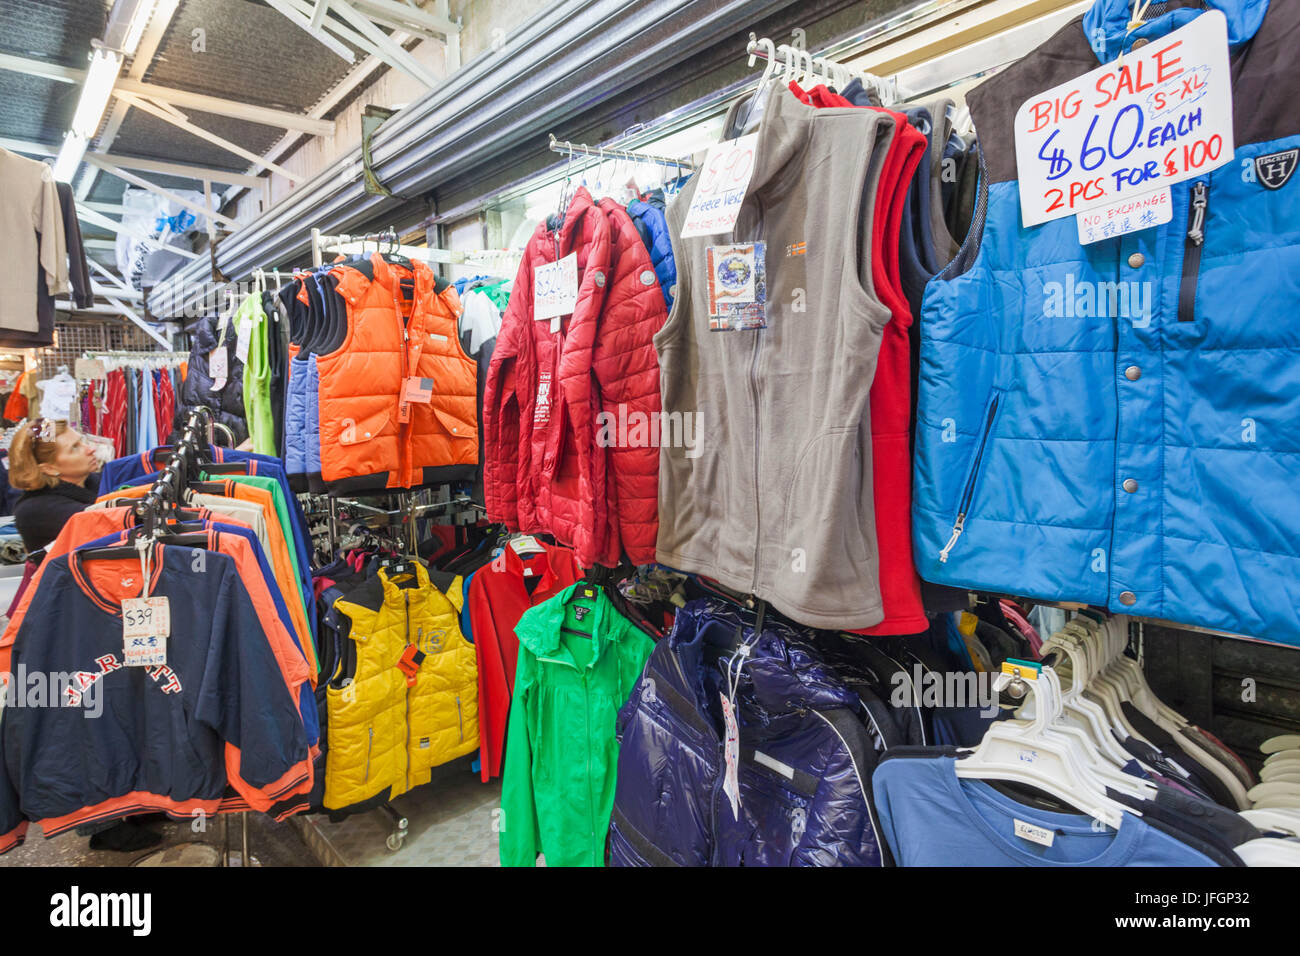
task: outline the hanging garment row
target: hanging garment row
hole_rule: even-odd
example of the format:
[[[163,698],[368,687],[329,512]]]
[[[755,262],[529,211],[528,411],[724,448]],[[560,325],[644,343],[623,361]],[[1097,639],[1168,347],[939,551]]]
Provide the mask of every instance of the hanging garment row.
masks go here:
[[[319,733],[314,686],[317,669],[312,631],[313,596],[293,556],[302,556],[305,527],[276,461],[200,445],[206,424],[196,415],[176,448],[116,460],[104,469],[102,489],[143,478],[140,484],[102,496],[97,505],[70,518],[24,592],[0,641],[0,671],[14,675],[0,737],[0,851],[21,843],[29,820],[38,822],[47,837],[83,823],[160,810],[187,821],[194,815],[256,810],[281,818],[305,809],[313,786]],[[23,673],[72,674],[55,706],[25,706]],[[87,775],[76,769],[92,764],[110,768],[104,775]],[[102,709],[97,720],[84,720],[87,707]],[[146,625],[140,599],[154,610]]]
[[[485,499],[489,518],[514,531],[552,534],[556,541],[574,547],[580,564],[614,566],[625,556],[634,564],[653,563],[658,520],[658,446],[660,372],[652,338],[664,323],[678,278],[659,195],[636,200],[626,207],[608,197],[596,199],[581,185],[559,214],[538,225],[525,250],[493,354],[484,397]],[[537,271],[542,269],[567,271],[572,280],[567,311],[552,316],[536,314]]]
[[[176,359],[106,359],[104,378],[91,379],[81,387],[77,407],[62,415],[41,403],[48,417],[63,418],[79,424],[81,432],[111,439],[119,457],[155,448],[173,434],[173,420],[180,420],[185,410],[178,406],[178,396],[183,397],[186,370],[183,362]]]

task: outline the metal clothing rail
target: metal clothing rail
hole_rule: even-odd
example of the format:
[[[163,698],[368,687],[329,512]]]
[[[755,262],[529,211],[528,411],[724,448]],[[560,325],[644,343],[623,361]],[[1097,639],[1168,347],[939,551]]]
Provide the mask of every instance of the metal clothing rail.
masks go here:
[[[392,229],[363,235],[325,235],[316,227],[311,232],[311,251],[313,267],[325,265],[324,256],[327,252],[348,255],[358,254],[363,255],[371,251],[402,256],[413,261],[444,264],[473,264],[489,258],[514,257],[522,256],[522,250],[506,249],[494,250],[454,251],[435,248],[403,245],[398,242],[396,231]]]
[[[566,141],[558,141],[552,132],[549,136],[549,148],[554,152],[571,155],[588,155],[602,160],[607,159],[626,160],[650,165],[669,166],[690,172],[695,169],[694,164],[689,161],[641,153],[632,151],[579,144]]]

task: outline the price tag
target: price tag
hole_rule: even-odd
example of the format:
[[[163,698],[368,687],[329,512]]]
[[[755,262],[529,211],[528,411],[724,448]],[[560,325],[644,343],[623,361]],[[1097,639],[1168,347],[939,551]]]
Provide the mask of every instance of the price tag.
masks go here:
[[[1172,193],[1167,187],[1148,194],[1121,200],[1115,204],[1081,213],[1076,216],[1080,244],[1084,245],[1136,232],[1169,222],[1172,218]]]
[[[127,666],[158,666],[166,663],[166,643],[170,633],[170,619],[169,600],[165,595],[145,598],[129,598],[122,601],[124,648],[124,661]]]
[[[432,399],[433,382],[432,378],[407,377],[403,383],[403,400],[412,404],[430,404]]]
[[[724,791],[730,802],[734,818],[739,821],[740,794],[738,780],[739,741],[738,727],[732,704],[726,695],[720,692],[724,723],[725,737],[724,758],[725,764]]]
[[[576,307],[578,291],[577,264],[576,254],[571,253],[555,262],[536,266],[534,272],[534,320],[555,319],[572,313]]]
[[[236,356],[241,363],[247,363],[253,322],[245,317],[238,322],[236,349]]]
[[[707,155],[681,232],[681,238],[728,233],[733,230],[754,170],[757,133],[712,145]]]
[[[1185,26],[1076,79],[1030,98],[1018,109],[1013,126],[1023,226],[1027,227],[1103,207],[1205,174],[1231,161],[1234,155],[1232,95],[1225,14],[1210,9]]]
[[[224,346],[219,346],[209,354],[209,373],[213,381],[210,391],[220,391],[226,386],[228,375],[228,353]]]

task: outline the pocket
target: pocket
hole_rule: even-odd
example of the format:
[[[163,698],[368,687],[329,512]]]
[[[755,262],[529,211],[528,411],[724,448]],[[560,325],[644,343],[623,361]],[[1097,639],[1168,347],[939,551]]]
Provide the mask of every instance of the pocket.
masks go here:
[[[1195,303],[1208,214],[1208,187],[1206,179],[1193,183],[1189,201],[1188,226],[1184,244],[1184,257],[1178,297],[1178,321],[1183,322],[1195,321]]]
[[[871,442],[859,426],[839,426],[825,431],[808,441],[800,452],[786,491],[783,530],[785,545],[803,552],[809,564],[819,564],[823,581],[839,580],[846,584],[857,582],[866,565],[873,569],[876,564],[872,488],[864,462],[862,442]]]
[[[367,417],[355,422],[345,419],[340,428],[338,443],[345,446],[357,445],[373,440],[383,434],[388,427],[391,419],[390,413],[386,410],[382,410]]]
[[[946,563],[948,556],[963,532],[965,521],[971,509],[988,448],[1004,398],[1003,391],[998,388],[994,388],[985,407],[982,419],[981,431],[970,459],[958,504],[951,536],[939,555],[940,563]]]

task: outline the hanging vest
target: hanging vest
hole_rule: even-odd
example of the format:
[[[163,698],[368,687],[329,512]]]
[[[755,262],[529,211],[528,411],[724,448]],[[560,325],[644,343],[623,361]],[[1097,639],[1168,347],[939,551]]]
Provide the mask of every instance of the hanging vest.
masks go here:
[[[925,579],[982,590],[1093,604],[1121,612],[1300,644],[1300,509],[1296,493],[1300,446],[1295,426],[1300,408],[1300,332],[1294,319],[1300,299],[1300,179],[1294,173],[1300,134],[1293,41],[1300,29],[1300,4],[1261,0],[1207,0],[1227,16],[1233,90],[1235,158],[1209,174],[1172,186],[1172,222],[1081,246],[1073,216],[1022,228],[1012,128],[1015,111],[1024,101],[1187,24],[1204,8],[1172,1],[1126,36],[1131,7],[1123,0],[1100,0],[1084,16],[968,96],[987,173],[987,217],[966,239],[976,253],[967,272],[952,268],[930,284],[924,297],[913,526],[918,569]]]
[[[675,420],[695,422],[694,448],[661,433],[658,561],[680,570],[709,576],[729,588],[765,599],[795,621],[817,627],[869,627],[882,620],[873,500],[869,395],[884,327],[892,315],[874,292],[871,257],[877,186],[894,121],[887,113],[851,108],[813,109],[782,87],[771,93],[758,130],[754,172],[735,229],[730,235],[679,238],[699,178],[692,179],[668,211],[679,285],[671,314],[654,341],[659,355],[665,428]],[[754,241],[766,243],[766,329],[710,331],[708,249]]]
[[[324,807],[337,810],[377,798],[390,799],[429,781],[431,768],[478,749],[476,652],[461,634],[458,615],[463,604],[461,577],[435,573],[436,587],[426,569],[416,561],[383,570],[333,605],[335,610],[349,620],[342,663],[327,692],[329,732]]]

